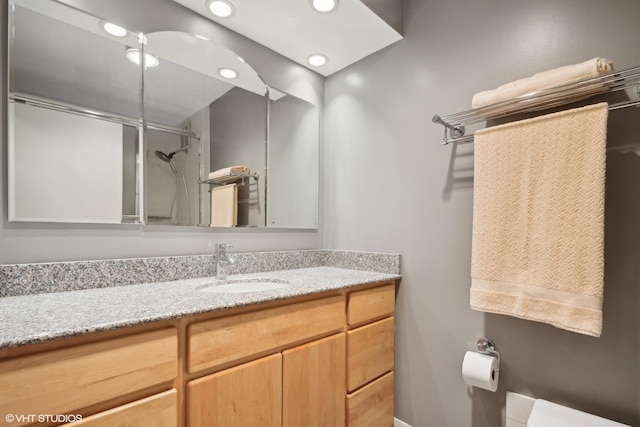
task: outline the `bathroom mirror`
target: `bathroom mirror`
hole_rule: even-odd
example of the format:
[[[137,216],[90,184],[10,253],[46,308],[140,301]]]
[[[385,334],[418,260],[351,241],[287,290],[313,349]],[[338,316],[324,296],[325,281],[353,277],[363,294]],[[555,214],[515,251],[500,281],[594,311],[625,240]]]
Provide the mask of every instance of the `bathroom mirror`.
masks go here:
[[[147,34],[145,50],[158,65],[146,68],[144,94],[145,119],[150,123],[161,123],[171,131],[155,129],[145,132],[147,224],[156,224],[253,227],[265,226],[265,192],[267,109],[267,87],[252,68],[229,50],[210,41],[203,40],[187,33],[167,31]],[[242,166],[248,168],[242,179],[228,173],[214,182],[209,179],[209,174],[232,166]],[[233,192],[231,200],[227,198],[229,189]]]
[[[302,99],[284,93],[271,88],[269,99],[269,113],[270,121],[268,141],[268,184],[267,227],[318,228],[318,222],[319,132],[320,116],[318,107]]]
[[[215,226],[297,228],[317,228],[318,195],[319,107],[267,86],[247,63],[225,47],[187,33],[166,30],[140,35],[125,31],[121,37],[105,34],[98,18],[53,1],[11,0],[9,50],[9,220],[14,221],[125,223],[210,226],[222,203],[217,200],[220,187],[236,187],[235,201],[222,212],[235,211],[235,221]],[[249,172],[238,178],[209,181],[209,173],[237,165],[246,166]],[[145,51],[143,68],[139,65],[141,51]],[[132,63],[125,54],[130,53],[139,64]]]
[[[9,62],[8,142],[9,220],[31,221],[115,223],[140,221],[140,207],[136,201],[138,186],[135,169],[136,133],[140,115],[140,69],[127,61],[123,54],[127,46],[138,46],[137,37],[125,31],[120,38],[99,34],[99,20],[50,1],[9,3]],[[131,148],[123,144],[123,135],[133,135]],[[133,163],[133,169],[127,170],[126,163]],[[133,158],[123,158],[129,150]],[[131,177],[124,178],[126,173],[132,173]]]

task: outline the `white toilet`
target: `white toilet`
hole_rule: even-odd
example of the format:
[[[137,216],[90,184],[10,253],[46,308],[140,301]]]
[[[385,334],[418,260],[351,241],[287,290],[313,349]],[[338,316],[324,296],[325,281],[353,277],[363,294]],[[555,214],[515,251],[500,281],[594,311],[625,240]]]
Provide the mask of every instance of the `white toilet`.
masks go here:
[[[516,393],[507,392],[506,417],[506,427],[630,427],[630,426],[560,405],[541,399],[536,399]]]

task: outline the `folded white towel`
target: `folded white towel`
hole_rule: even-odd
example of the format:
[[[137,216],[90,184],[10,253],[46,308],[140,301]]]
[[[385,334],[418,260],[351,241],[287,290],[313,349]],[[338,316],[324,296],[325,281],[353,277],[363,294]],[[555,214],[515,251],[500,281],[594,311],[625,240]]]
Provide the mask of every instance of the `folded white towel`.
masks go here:
[[[250,169],[245,166],[231,166],[211,172],[208,176],[208,179],[214,179],[226,176],[242,174],[245,175],[250,173]]]
[[[587,61],[577,64],[562,67],[539,73],[532,76],[505,84],[496,89],[480,92],[473,96],[472,103],[472,108],[476,109],[496,103],[521,96],[533,92],[575,82],[614,71],[612,62],[602,58],[594,58]],[[603,86],[601,92],[605,90]]]

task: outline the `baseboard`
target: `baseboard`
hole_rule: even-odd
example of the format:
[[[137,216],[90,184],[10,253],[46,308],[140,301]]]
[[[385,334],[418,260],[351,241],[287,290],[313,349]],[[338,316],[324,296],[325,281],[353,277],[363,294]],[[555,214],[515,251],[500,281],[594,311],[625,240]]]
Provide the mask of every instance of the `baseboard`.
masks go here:
[[[410,425],[396,418],[394,418],[394,427],[411,427]]]

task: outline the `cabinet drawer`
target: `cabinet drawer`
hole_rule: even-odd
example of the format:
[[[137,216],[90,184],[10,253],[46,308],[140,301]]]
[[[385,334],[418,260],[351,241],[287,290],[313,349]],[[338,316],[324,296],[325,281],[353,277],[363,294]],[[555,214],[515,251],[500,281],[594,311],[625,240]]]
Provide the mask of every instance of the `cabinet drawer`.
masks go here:
[[[392,427],[394,423],[394,376],[392,371],[377,380],[355,392],[348,395],[346,400],[347,422],[347,427]]]
[[[315,338],[342,330],[344,326],[344,296],[336,296],[311,301],[230,316],[194,323],[188,327],[188,370],[193,373],[204,369],[221,367],[235,361],[239,361],[296,343]]]
[[[347,321],[349,325],[355,325],[359,324],[393,314],[395,309],[395,285],[392,283],[384,286],[364,290],[352,292],[348,295],[347,306]]]
[[[178,423],[177,391],[173,388],[172,390],[130,403],[83,419],[79,422],[75,422],[63,425],[63,427],[114,427],[112,426],[125,427],[150,426],[157,427],[177,427]]]
[[[14,358],[0,362],[0,414],[72,414],[83,408],[140,390],[172,381],[177,376],[177,333],[174,328],[139,334]],[[25,424],[16,421],[12,426]]]
[[[352,391],[389,371],[393,370],[394,364],[394,318],[390,317],[382,320],[347,332],[347,356],[348,360],[347,381],[347,391]]]

